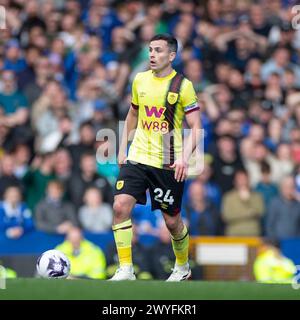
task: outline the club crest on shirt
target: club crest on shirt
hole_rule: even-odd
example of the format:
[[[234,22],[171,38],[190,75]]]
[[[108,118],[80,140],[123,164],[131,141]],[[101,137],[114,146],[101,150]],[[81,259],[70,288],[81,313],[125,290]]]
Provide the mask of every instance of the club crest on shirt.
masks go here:
[[[118,182],[117,180],[116,188],[117,190],[121,190],[123,188],[124,184],[124,180],[119,180]]]
[[[167,96],[167,101],[171,104],[175,104],[177,102],[178,98],[178,93],[170,92],[169,92]]]

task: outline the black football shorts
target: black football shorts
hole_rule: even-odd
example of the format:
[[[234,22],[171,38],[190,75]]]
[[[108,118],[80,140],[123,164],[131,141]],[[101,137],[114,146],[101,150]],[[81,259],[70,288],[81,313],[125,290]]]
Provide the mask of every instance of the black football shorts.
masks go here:
[[[138,163],[132,164],[128,160],[126,164],[122,164],[118,178],[115,187],[115,195],[124,194],[128,194],[132,196],[136,199],[138,204],[146,204],[146,190],[149,189],[151,198],[152,210],[159,209],[165,213],[172,215],[176,215],[180,212],[184,185],[184,182],[177,182],[174,177],[174,170],[161,169]]]

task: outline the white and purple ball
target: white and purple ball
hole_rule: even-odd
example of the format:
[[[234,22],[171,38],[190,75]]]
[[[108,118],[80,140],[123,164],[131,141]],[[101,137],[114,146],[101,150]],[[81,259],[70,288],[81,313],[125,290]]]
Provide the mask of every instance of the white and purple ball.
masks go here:
[[[69,274],[70,270],[70,262],[68,258],[61,252],[57,250],[49,250],[45,252],[38,258],[36,267],[38,275],[43,278],[67,278]]]

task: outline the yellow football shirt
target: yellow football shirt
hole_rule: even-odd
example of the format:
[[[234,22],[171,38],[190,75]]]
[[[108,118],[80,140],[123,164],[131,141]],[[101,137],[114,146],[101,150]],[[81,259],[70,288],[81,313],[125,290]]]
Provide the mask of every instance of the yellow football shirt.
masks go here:
[[[191,81],[185,78],[183,79],[178,97],[176,94],[168,94],[169,103],[172,103],[171,108],[176,108],[171,112],[167,112],[165,105],[167,95],[171,80],[176,74],[175,69],[168,76],[161,78],[156,77],[150,69],[149,71],[138,73],[135,78],[132,85],[132,100],[131,107],[138,110],[138,122],[134,138],[129,149],[128,160],[148,165],[159,168],[166,168],[170,163],[170,157],[166,156],[168,154],[170,145],[165,143],[164,135],[169,134],[170,127],[174,127],[173,134],[173,141],[175,160],[182,152],[182,124],[185,114],[199,109],[197,102],[197,97]],[[173,102],[177,99],[177,103]]]

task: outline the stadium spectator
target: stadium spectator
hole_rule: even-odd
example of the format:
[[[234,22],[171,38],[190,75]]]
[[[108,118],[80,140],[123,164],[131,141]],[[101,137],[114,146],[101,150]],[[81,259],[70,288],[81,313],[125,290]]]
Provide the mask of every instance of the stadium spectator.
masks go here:
[[[62,21],[61,22],[61,27],[62,31],[58,33],[59,39],[59,40],[63,42],[64,46],[66,46],[67,49],[71,49],[75,47],[76,46],[77,34],[76,36],[77,30],[76,25],[77,19],[77,15],[72,12],[67,12],[63,17]]]
[[[279,116],[283,112],[282,107],[284,100],[285,94],[281,78],[275,71],[268,77],[264,91],[264,99],[261,105],[262,112],[262,116],[261,123],[266,127],[274,114]]]
[[[290,69],[294,70],[296,78],[296,83],[299,87],[300,83],[300,70],[299,66],[296,65],[291,62],[290,52],[287,48],[283,47],[278,47],[274,52],[271,58],[262,66],[261,74],[263,81],[267,81],[270,75],[274,73],[274,72],[281,76],[285,75],[284,74],[284,71],[289,68]]]
[[[44,28],[43,27],[38,25],[34,25],[26,33],[25,37],[28,37],[28,42],[27,39],[23,42],[27,41],[26,42],[24,45],[29,45],[37,47],[41,52],[45,52],[48,48],[48,44]]]
[[[285,176],[290,175],[292,174],[295,166],[295,163],[293,163],[292,156],[291,151],[292,153],[291,146],[287,143],[280,143],[277,148],[276,151],[276,171],[277,169],[276,177],[277,177],[276,181],[277,183],[281,181]]]
[[[45,196],[45,192],[48,182],[56,178],[53,172],[54,162],[54,156],[50,153],[41,155],[41,154],[36,155],[32,161],[28,170],[23,177],[22,182],[26,187],[24,191],[25,197],[26,202],[31,210],[35,213],[35,208],[38,202]]]
[[[18,86],[21,91],[23,91],[28,100],[29,104],[30,105],[31,105],[31,101],[28,97],[25,89],[28,84],[36,82],[35,81],[35,72],[34,67],[36,64],[37,60],[39,60],[41,53],[39,49],[37,47],[33,46],[27,46],[25,49],[25,69],[17,74]]]
[[[204,165],[203,170],[199,176],[195,179],[190,181],[188,180],[186,184],[187,186],[187,192],[185,193],[188,193],[188,187],[190,182],[197,180],[201,182],[203,184],[205,191],[206,198],[212,203],[213,203],[216,208],[220,208],[221,202],[221,192],[218,184],[215,183],[211,178],[213,174],[212,169],[212,162],[213,160],[211,156],[207,154],[208,155],[204,155]]]
[[[277,196],[278,192],[278,189],[276,184],[271,182],[271,170],[270,165],[266,162],[262,162],[261,165],[261,179],[254,189],[256,192],[260,193],[263,198],[264,202],[265,209],[267,210],[267,209],[271,202],[273,198]]]
[[[255,144],[260,143],[262,143],[264,140],[265,135],[263,126],[259,123],[260,124],[255,124],[255,123],[250,126],[250,127],[248,135],[249,139],[253,141]]]
[[[79,142],[72,144],[68,145],[67,147],[70,152],[72,159],[73,167],[73,171],[78,172],[80,169],[78,165],[83,154],[88,153],[92,153],[94,149],[94,143],[96,139],[96,133],[91,122],[90,121],[86,121],[82,123],[81,124],[79,130]]]
[[[12,186],[6,189],[4,193],[4,199],[0,203],[0,231],[5,234],[9,238],[16,239],[20,238],[24,234],[33,230],[34,226],[31,212],[27,207],[26,203],[22,202],[22,196],[21,191],[18,187]]]
[[[19,75],[19,83],[22,83],[22,86],[24,94],[28,99],[29,105],[33,105],[34,103],[40,96],[47,85],[49,80],[52,75],[52,69],[49,60],[46,56],[38,56],[33,63],[32,68],[25,70],[22,74]],[[24,79],[30,78],[30,81],[25,81]],[[27,71],[28,74],[25,74],[25,71]],[[34,47],[36,50],[39,50]]]
[[[268,125],[268,132],[267,134],[268,138],[264,140],[266,145],[272,152],[276,151],[277,148],[281,141],[282,137],[282,124],[279,118],[272,118],[273,115],[271,111],[271,115],[270,119],[267,119]]]
[[[72,203],[63,200],[64,189],[62,183],[56,180],[49,182],[47,186],[46,197],[41,201],[40,201],[36,207],[35,214],[35,220],[37,229],[46,232],[50,233],[65,234],[73,227],[78,225],[77,217],[76,212]]]
[[[22,92],[18,90],[17,85],[16,77],[14,72],[9,70],[3,70],[1,77],[3,85],[2,89],[0,92],[0,126],[5,127],[7,131],[8,139],[6,143],[7,148],[13,148],[15,143],[22,142],[29,143],[32,137],[30,128],[27,125],[28,115],[29,117],[28,103],[26,98]]]
[[[20,37],[24,39],[25,38],[26,40],[26,36],[29,36],[29,39],[31,33],[34,28],[38,28],[41,32],[45,31],[45,24],[43,20],[39,15],[39,11],[40,7],[38,2],[36,1],[29,1],[23,6],[23,10],[22,12],[24,16],[23,20],[22,18],[23,23],[19,31],[20,33]]]
[[[28,103],[25,97],[22,92],[18,91],[17,86],[15,75],[13,71],[7,70],[2,71],[2,77],[3,88],[0,94],[0,102],[2,113],[1,122],[11,127],[18,125],[24,124],[26,122],[28,115]]]
[[[15,165],[14,174],[18,179],[22,179],[29,169],[29,163],[31,156],[31,151],[28,145],[26,144],[17,144],[14,148],[12,155],[15,161]]]
[[[243,138],[240,143],[240,149],[241,157],[246,169],[247,169],[250,164],[254,161],[254,152],[255,144],[252,139],[251,139],[248,137],[244,138]]]
[[[280,184],[280,195],[273,199],[268,209],[268,212],[266,218],[266,234],[269,239],[279,240],[283,238],[294,237],[300,236],[300,202],[296,198],[296,193],[295,182],[294,177],[290,176],[286,176]]]
[[[112,218],[113,213],[112,212],[112,208],[109,204],[103,203],[101,191],[95,187],[90,187],[85,190],[84,196],[84,205],[79,208],[79,212],[78,216],[82,227],[85,231],[96,232],[94,233],[106,232],[111,230]]]
[[[228,136],[228,135],[232,137],[233,132],[232,131],[232,127],[230,126],[230,122],[228,118],[220,118],[221,116],[220,112],[218,115],[218,118],[214,132],[214,133],[216,137],[213,137],[214,139],[212,139],[210,144],[209,147],[215,149],[209,150],[207,151],[210,152],[213,154],[213,152],[217,153],[216,152],[215,150],[217,141],[214,141],[215,138],[226,136]],[[228,111],[227,109],[226,114]]]
[[[152,22],[147,22],[142,25],[139,33],[140,39],[139,48],[137,52],[134,60],[132,61],[131,66],[134,74],[140,71],[140,70],[144,70],[147,68],[148,64],[148,44],[150,40],[155,34],[155,26]]]
[[[240,108],[234,108],[228,112],[227,117],[228,120],[231,128],[231,134],[233,137],[233,138],[237,141],[238,145],[243,136],[243,126],[245,122],[245,115],[244,111]]]
[[[53,95],[48,101],[49,104],[41,105],[40,100],[36,101],[35,106],[32,107],[36,109],[39,108],[43,110],[39,116],[34,123],[34,126],[37,132],[37,144],[36,148],[41,152],[50,152],[55,150],[59,143],[62,138],[62,134],[60,124],[61,120],[67,116],[71,118],[75,115],[72,114],[72,105],[67,99],[65,92],[61,89],[56,91]],[[51,142],[53,138],[54,142]]]
[[[72,174],[72,160],[70,154],[68,150],[64,148],[60,148],[58,149],[57,149],[53,156],[54,165],[53,168],[55,177],[61,182],[63,183],[65,189],[66,189],[68,181],[70,178]]]
[[[102,129],[114,128],[115,124],[112,120],[112,111],[109,102],[104,99],[99,99],[95,101],[93,113],[92,122],[92,123],[96,133],[97,132]]]
[[[3,199],[4,192],[6,188],[11,186],[15,186],[19,187],[22,191],[23,193],[23,186],[21,181],[16,177],[15,172],[16,167],[14,162],[14,158],[12,154],[4,154],[1,160],[0,161],[1,170],[0,181],[0,199]]]
[[[67,192],[70,197],[70,199],[77,209],[83,204],[83,197],[85,190],[89,187],[93,186],[98,188],[102,191],[103,197],[103,201],[107,203],[112,204],[113,195],[112,194],[112,189],[109,183],[106,178],[99,175],[96,171],[96,162],[95,155],[92,151],[92,153],[83,153],[80,160],[80,166],[81,172],[73,174],[68,183],[68,188]]]
[[[255,280],[259,282],[266,283],[292,283],[294,279],[297,269],[293,261],[289,259],[283,255],[278,247],[277,247],[269,241],[266,241],[259,247],[257,256],[254,262],[253,269]]]
[[[194,59],[188,60],[185,65],[184,72],[185,76],[192,81],[193,85],[195,89],[196,93],[204,91],[206,87],[210,84],[208,80],[204,77],[202,64],[200,63],[202,62],[195,58]]]
[[[245,82],[245,80],[242,73],[237,69],[232,69],[228,80],[228,85],[233,96],[232,102],[232,106],[243,110],[247,109],[248,102],[251,97],[251,92],[247,86]]]
[[[106,279],[106,261],[104,253],[101,249],[91,242],[85,239],[80,229],[72,227],[67,233],[65,241],[54,248],[64,253],[68,257],[71,266],[69,278],[74,279],[82,278],[85,279]]]
[[[221,114],[226,114],[231,108],[231,107],[233,96],[228,86],[224,84],[219,84],[221,85],[212,85],[206,88],[204,92],[209,94],[210,98],[212,98],[208,101],[205,101],[209,110],[212,111],[211,109],[214,108],[216,113],[216,115],[212,116],[211,112],[208,116],[212,117],[212,120],[221,120],[220,118]],[[216,134],[218,134],[217,129],[216,127]]]
[[[53,98],[57,93],[58,91],[62,90],[60,83],[52,79],[49,79],[46,83],[35,102],[32,106],[31,109],[31,126],[36,129],[36,122],[38,122],[38,120],[42,115],[48,108]]]
[[[115,154],[116,147],[113,143],[113,142],[108,139],[105,141],[101,141],[99,138],[95,144],[95,149],[97,146],[96,152],[97,166],[97,170],[98,174],[99,174],[107,179],[111,185],[112,186],[114,186],[117,180],[117,179],[119,172],[119,166],[117,165],[117,161],[116,152]]]
[[[278,183],[279,175],[280,177],[280,172],[277,171],[277,160],[275,156],[271,153],[263,143],[258,142],[254,144],[253,149],[253,155],[251,161],[249,158],[247,163],[246,168],[249,173],[250,183],[251,187],[255,187],[260,180],[261,182],[261,164],[262,162],[266,162],[270,165],[271,173],[271,180],[274,182]]]
[[[224,195],[222,206],[222,216],[225,226],[225,235],[230,236],[260,236],[262,232],[261,227],[261,218],[265,210],[263,200],[260,194],[251,191],[249,183],[249,178],[247,172],[239,170],[235,173],[234,180],[234,189]]]
[[[262,61],[258,58],[250,58],[247,63],[245,73],[244,72],[246,84],[249,88],[249,89],[252,94],[252,99],[256,100],[257,99],[259,100],[263,98],[264,92],[264,84],[260,76],[261,71]]]
[[[212,163],[214,181],[219,185],[221,190],[223,194],[228,191],[232,189],[233,185],[233,178],[236,171],[243,168],[243,164],[238,154],[236,149],[236,145],[232,137],[227,135],[228,136],[222,136],[218,139],[217,144],[217,150],[213,157],[213,165]]]
[[[220,214],[217,208],[212,202],[207,199],[205,192],[205,186],[199,181],[194,181],[189,187],[189,201],[183,205],[183,209],[187,220],[189,225],[189,229],[191,236],[200,236],[210,235],[210,236],[222,234],[222,223],[221,219]]]
[[[17,73],[21,72],[25,69],[26,65],[24,58],[22,56],[20,45],[17,39],[12,39],[6,43],[6,48],[4,64],[4,69],[13,71]]]

